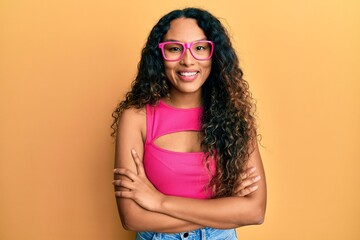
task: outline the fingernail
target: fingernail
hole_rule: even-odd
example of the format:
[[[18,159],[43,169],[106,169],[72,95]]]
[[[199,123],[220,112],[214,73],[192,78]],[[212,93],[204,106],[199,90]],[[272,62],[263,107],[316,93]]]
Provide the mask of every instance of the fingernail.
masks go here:
[[[256,185],[250,188],[252,189],[250,190],[254,191],[258,189],[258,186]]]
[[[256,168],[257,167],[253,167],[250,169],[250,173],[251,173],[255,172]]]
[[[136,154],[136,153],[135,149],[133,149],[131,150],[132,154]]]
[[[260,176],[256,176],[254,179],[254,181],[256,181],[260,180],[261,177]]]

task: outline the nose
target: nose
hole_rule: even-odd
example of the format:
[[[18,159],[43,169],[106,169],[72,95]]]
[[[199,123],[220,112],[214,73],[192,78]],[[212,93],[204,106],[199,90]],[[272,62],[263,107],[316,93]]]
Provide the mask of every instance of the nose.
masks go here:
[[[186,50],[180,62],[182,64],[186,66],[189,66],[194,64],[195,59],[192,55],[189,48],[187,49]]]

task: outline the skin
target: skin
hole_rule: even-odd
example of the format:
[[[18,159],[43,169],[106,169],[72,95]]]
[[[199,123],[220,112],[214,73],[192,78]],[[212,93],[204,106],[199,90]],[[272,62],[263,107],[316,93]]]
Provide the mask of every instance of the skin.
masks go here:
[[[116,144],[115,169],[115,178],[113,182],[120,216],[125,229],[136,231],[175,232],[181,232],[193,230],[206,226],[216,228],[234,228],[247,225],[263,223],[266,204],[266,188],[265,175],[257,143],[253,143],[255,147],[251,152],[246,173],[238,178],[244,180],[234,196],[217,199],[192,199],[165,195],[159,192],[146,177],[142,163],[146,133],[146,114],[144,109],[126,109],[119,120]],[[170,99],[163,99],[167,104],[180,108],[189,108],[201,105],[201,87],[208,77],[211,70],[211,60],[201,61],[194,59],[188,49],[183,58],[177,62],[164,62],[166,75],[171,84],[170,93]],[[164,41],[174,40],[186,43],[206,38],[194,19],[181,18],[172,21],[168,32],[164,37]],[[192,148],[194,141],[199,141],[195,135],[189,135],[190,139],[181,150],[185,151]],[[179,73],[183,71],[197,71],[196,78],[184,79]],[[166,148],[168,141],[164,141],[160,147]]]
[[[190,52],[189,48],[182,59],[177,62],[164,61],[165,73],[172,87],[170,88],[171,104],[172,104],[178,107],[184,107],[186,108],[200,106],[201,92],[201,87],[209,76],[211,69],[211,60],[201,61],[194,59]],[[205,40],[206,37],[202,29],[198,27],[195,19],[180,18],[172,21],[169,29],[166,35],[164,36],[163,41],[177,41],[185,43],[188,43],[200,40]],[[196,72],[195,79],[181,76],[181,72]]]

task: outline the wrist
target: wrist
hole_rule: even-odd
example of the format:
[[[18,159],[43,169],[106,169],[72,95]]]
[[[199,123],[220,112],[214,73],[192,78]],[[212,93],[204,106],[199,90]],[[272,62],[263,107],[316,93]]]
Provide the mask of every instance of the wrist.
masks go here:
[[[168,196],[164,194],[159,194],[159,199],[156,205],[156,207],[155,205],[153,211],[161,213],[164,213],[164,209],[166,209],[164,207],[167,200]]]

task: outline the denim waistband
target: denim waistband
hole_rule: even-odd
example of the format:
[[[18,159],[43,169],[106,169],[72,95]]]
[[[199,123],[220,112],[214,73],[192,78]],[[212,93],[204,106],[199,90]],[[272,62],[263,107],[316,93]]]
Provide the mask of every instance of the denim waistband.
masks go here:
[[[186,232],[176,233],[169,233],[147,232],[138,232],[136,236],[136,240],[237,240],[236,232],[235,229],[217,229],[205,227],[200,229]]]

